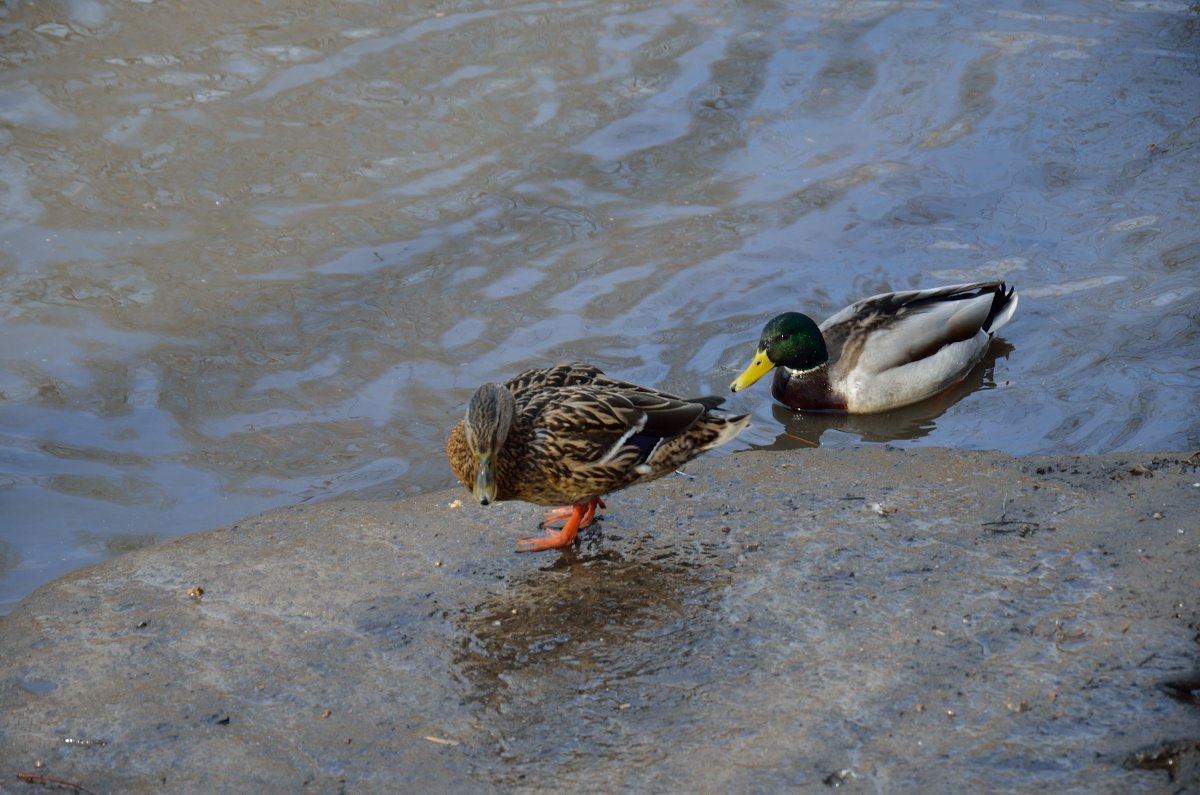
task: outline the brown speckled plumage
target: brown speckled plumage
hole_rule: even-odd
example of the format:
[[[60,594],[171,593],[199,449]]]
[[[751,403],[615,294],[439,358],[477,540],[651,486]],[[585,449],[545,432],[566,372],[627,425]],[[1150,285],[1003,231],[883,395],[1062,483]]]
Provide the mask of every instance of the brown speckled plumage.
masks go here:
[[[577,362],[523,372],[502,385],[483,385],[473,399],[477,419],[472,422],[472,407],[451,432],[447,445],[448,460],[457,478],[471,489],[477,478],[476,450],[472,450],[471,439],[475,426],[488,425],[492,403],[511,399],[512,417],[510,427],[493,452],[495,500],[519,500],[542,505],[573,505],[582,513],[580,506],[596,505],[602,495],[666,475],[707,450],[733,439],[748,423],[748,416],[718,416],[711,412],[721,398],[688,399],[610,378],[594,367]]]

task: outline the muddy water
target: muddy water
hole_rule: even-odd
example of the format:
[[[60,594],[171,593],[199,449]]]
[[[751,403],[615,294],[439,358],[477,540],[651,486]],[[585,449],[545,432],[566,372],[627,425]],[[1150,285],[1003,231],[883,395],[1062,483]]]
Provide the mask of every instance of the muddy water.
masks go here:
[[[633,379],[689,393],[723,390],[746,361],[765,317],[795,307],[820,317],[869,292],[1003,275],[1023,293],[1016,321],[962,391],[893,416],[851,421],[796,417],[771,405],[765,384],[733,401],[755,412],[756,424],[735,447],[783,448],[884,442],[1078,453],[1200,446],[1197,400],[1198,321],[1197,16],[1186,3],[1058,4],[1051,14],[1018,3],[918,4],[521,3],[247,2],[178,3],[77,1],[7,4],[0,12],[0,208],[0,610],[60,572],[117,552],[280,505],[356,491],[377,496],[413,494],[450,483],[440,444],[473,386],[531,365],[579,356]]]

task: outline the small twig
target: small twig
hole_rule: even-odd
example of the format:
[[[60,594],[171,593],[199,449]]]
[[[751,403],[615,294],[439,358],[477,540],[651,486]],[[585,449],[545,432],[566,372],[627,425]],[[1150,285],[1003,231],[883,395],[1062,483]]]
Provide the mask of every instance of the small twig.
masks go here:
[[[18,773],[17,777],[22,780],[27,782],[40,784],[46,787],[58,787],[69,788],[85,795],[97,795],[96,793],[88,789],[81,784],[39,774]]]
[[[1021,538],[1025,538],[1037,532],[1045,531],[1050,532],[1056,528],[1050,527],[1044,528],[1037,522],[1018,520],[998,520],[994,521],[981,523],[981,527],[989,528],[992,533],[996,535],[1015,533]],[[1011,525],[1018,526],[1013,528],[1003,527]]]
[[[457,746],[460,744],[458,741],[447,739],[430,735],[423,738],[426,740],[440,745]]]

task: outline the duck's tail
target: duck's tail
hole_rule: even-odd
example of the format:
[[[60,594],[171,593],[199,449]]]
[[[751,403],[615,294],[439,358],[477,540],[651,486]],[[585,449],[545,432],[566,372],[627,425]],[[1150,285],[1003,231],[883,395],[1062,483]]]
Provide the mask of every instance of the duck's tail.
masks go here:
[[[707,414],[699,420],[711,431],[711,437],[705,439],[699,449],[701,451],[711,450],[733,440],[739,433],[749,426],[750,414],[745,414],[726,417]]]
[[[992,305],[987,319],[983,325],[984,330],[993,334],[1005,325],[1012,317],[1018,305],[1018,296],[1014,287],[1008,287],[1004,282],[1000,282],[996,289]]]

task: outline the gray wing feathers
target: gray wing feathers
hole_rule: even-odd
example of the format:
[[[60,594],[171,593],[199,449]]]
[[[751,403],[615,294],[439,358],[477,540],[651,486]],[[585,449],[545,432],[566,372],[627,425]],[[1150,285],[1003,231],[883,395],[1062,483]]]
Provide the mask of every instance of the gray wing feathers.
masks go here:
[[[861,352],[855,366],[869,372],[880,372],[932,356],[947,345],[970,340],[980,334],[989,334],[1007,322],[1015,311],[1016,297],[1012,292],[1004,294],[1002,282],[980,282],[924,290],[884,294],[864,299],[837,313],[821,325],[830,348],[843,345],[850,336],[861,337]]]

